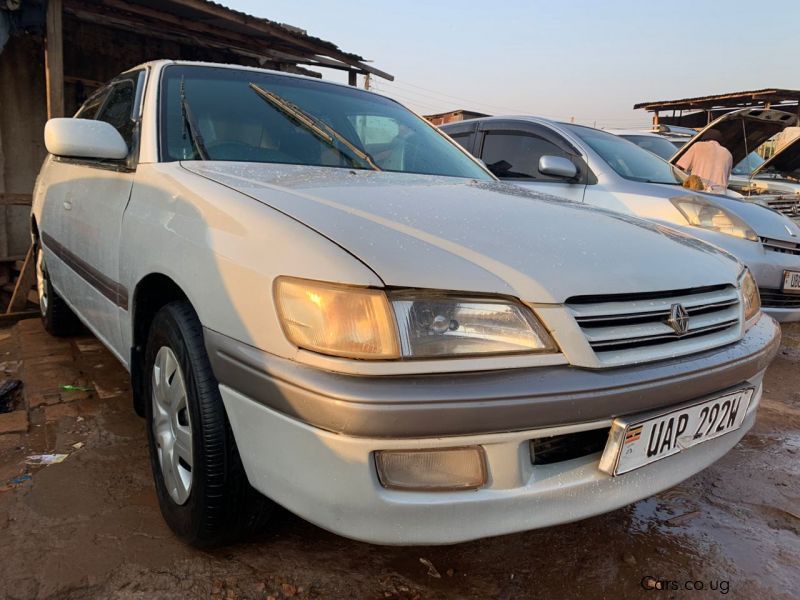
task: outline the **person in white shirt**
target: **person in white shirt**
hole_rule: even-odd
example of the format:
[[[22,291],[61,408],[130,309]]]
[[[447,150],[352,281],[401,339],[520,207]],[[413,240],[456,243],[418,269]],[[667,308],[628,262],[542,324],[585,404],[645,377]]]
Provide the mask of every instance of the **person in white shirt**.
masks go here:
[[[704,141],[696,143],[678,160],[677,166],[692,175],[698,176],[705,184],[709,192],[724,194],[727,188],[729,176],[732,168],[732,154],[720,144],[722,137],[718,130],[711,129],[704,134]]]

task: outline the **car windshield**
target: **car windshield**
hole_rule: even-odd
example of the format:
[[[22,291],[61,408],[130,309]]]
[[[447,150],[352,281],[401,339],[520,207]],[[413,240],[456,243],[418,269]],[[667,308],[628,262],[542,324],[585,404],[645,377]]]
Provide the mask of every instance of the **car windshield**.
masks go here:
[[[638,146],[655,154],[665,160],[669,160],[677,151],[676,146],[668,140],[660,136],[648,135],[639,135],[627,134],[619,136],[627,140],[632,142]]]
[[[732,169],[732,173],[736,175],[742,175],[746,176],[751,174],[756,169],[766,161],[755,151],[750,153]]]
[[[620,176],[629,180],[652,183],[680,185],[683,180],[679,172],[663,159],[618,136],[599,130],[577,125],[563,125],[570,131],[579,137],[587,144]]]
[[[162,160],[204,160],[276,163],[414,173],[491,180],[491,176],[460,148],[423,120],[392,100],[360,90],[330,83],[260,71],[214,67],[173,65],[165,68],[161,84],[161,124],[160,140]]]

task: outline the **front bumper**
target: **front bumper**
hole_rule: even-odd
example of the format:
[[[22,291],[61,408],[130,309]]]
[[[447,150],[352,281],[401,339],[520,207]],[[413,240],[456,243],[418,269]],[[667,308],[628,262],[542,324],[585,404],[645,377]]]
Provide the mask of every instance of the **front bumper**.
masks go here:
[[[341,376],[294,365],[273,364],[272,358],[207,330],[206,341],[244,467],[254,488],[311,522],[344,536],[371,542],[389,544],[447,544],[557,524],[604,513],[666,489],[700,471],[728,452],[754,423],[764,370],[777,350],[780,330],[772,319],[762,318],[740,342],[719,350],[658,365],[591,371],[564,367],[575,379],[577,390],[565,390],[566,380],[558,374],[537,378],[529,372],[527,394],[519,395],[522,384],[516,371],[449,376],[425,376],[414,379]],[[598,470],[599,453],[545,465],[532,465],[528,443],[533,439],[609,427],[613,417],[713,397],[745,385],[757,389],[742,428],[625,475],[613,478]],[[379,483],[372,454],[377,450],[449,447],[481,445],[487,454],[488,485],[476,491],[440,492],[410,492],[384,489]],[[341,379],[364,383],[358,398],[344,398]],[[257,354],[264,362],[260,368],[242,363],[246,356],[251,363]],[[473,386],[479,389],[466,400],[453,395],[468,392]],[[313,379],[299,382],[299,373]],[[467,376],[469,384],[455,385]],[[586,386],[592,381],[595,395]],[[466,417],[472,411],[481,418]],[[494,401],[487,393],[494,388]]]
[[[327,372],[268,354],[206,328],[205,342],[217,380],[223,385],[275,411],[324,430],[359,437],[388,438],[433,437],[493,433],[576,424],[648,411],[684,402],[735,386],[764,370],[776,352],[780,341],[780,329],[772,319],[763,316],[739,342],[701,353],[635,366],[592,370],[564,365],[465,373],[403,376],[357,376]]]

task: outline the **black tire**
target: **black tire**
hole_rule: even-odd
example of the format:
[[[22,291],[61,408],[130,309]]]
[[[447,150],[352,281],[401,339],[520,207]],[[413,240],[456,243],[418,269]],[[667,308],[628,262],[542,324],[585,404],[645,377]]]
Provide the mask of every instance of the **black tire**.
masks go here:
[[[37,242],[36,247],[37,289],[39,295],[41,316],[45,330],[53,336],[64,337],[78,334],[83,331],[83,325],[75,314],[53,287],[47,271],[41,244]],[[44,292],[46,300],[42,301],[42,290]]]
[[[198,546],[207,546],[237,540],[263,529],[275,505],[250,486],[243,468],[218,387],[205,350],[201,325],[195,312],[188,302],[178,301],[166,305],[157,312],[150,328],[145,353],[144,383],[147,432],[151,463],[160,509],[165,520],[174,533],[188,543]],[[170,495],[163,476],[154,433],[153,372],[157,354],[164,345],[172,351],[182,372],[185,387],[192,441],[191,487],[187,499],[181,505]]]

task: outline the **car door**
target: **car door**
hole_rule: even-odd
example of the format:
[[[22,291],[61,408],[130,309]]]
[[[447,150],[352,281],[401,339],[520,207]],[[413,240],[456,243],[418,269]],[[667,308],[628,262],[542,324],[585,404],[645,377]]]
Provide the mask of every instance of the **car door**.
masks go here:
[[[61,268],[53,281],[71,306],[103,341],[121,356],[125,356],[120,327],[120,312],[128,309],[128,292],[119,285],[119,240],[123,214],[129,200],[135,175],[138,152],[138,126],[144,82],[146,71],[129,72],[114,80],[89,100],[99,101],[99,105],[85,111],[89,102],[76,115],[82,118],[93,118],[110,123],[119,131],[129,148],[128,158],[119,161],[58,158],[51,158],[50,189],[57,185],[59,198],[48,198],[49,216],[43,219],[42,236],[45,247],[59,259]]]
[[[568,142],[549,129],[532,123],[518,124],[500,121],[483,123],[479,128],[479,143],[478,155],[486,165],[499,179],[541,192],[579,202],[583,201],[586,185],[587,168],[584,161]],[[575,178],[567,179],[547,175],[539,171],[539,159],[543,156],[555,156],[567,158],[575,164],[579,172]]]

